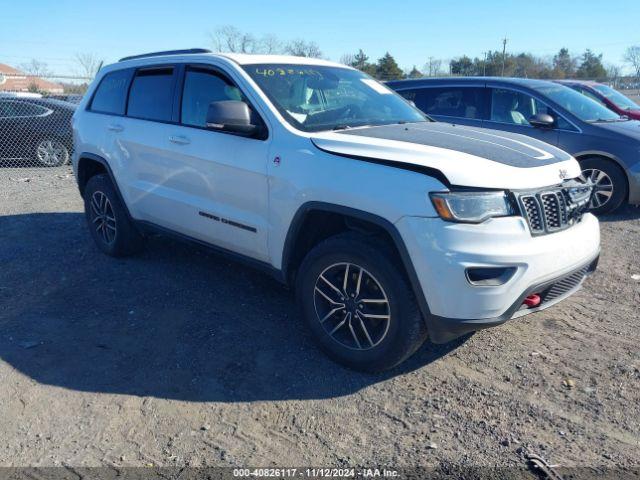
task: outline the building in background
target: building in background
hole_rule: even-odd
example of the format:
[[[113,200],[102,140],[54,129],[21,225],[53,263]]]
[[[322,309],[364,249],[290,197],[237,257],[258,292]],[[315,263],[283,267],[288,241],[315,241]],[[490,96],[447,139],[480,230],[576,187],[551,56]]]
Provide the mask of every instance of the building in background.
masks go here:
[[[52,94],[62,94],[64,91],[63,86],[57,83],[49,81],[37,76],[30,75],[8,65],[0,63],[0,92],[36,92]]]

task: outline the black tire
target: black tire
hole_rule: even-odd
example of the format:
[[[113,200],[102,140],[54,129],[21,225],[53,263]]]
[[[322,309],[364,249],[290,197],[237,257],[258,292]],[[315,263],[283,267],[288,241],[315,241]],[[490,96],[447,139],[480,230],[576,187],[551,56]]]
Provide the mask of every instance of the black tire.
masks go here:
[[[354,233],[345,233],[327,239],[311,250],[303,261],[296,278],[296,295],[299,308],[320,347],[334,360],[347,367],[360,371],[375,372],[390,369],[411,356],[424,342],[427,336],[426,328],[411,287],[403,271],[398,267],[401,263],[391,248],[373,238]],[[356,290],[359,275],[362,270],[360,295],[388,299],[387,304],[371,303],[363,304],[343,297],[346,306],[321,323],[327,312],[340,307],[329,302],[325,295],[340,302],[339,294],[321,279],[321,274],[331,277],[335,270],[338,279],[348,277],[347,298]],[[330,331],[347,318],[353,318],[353,323],[348,321],[331,337]],[[342,264],[351,264],[348,275],[343,275],[339,268],[347,268]],[[364,318],[369,316],[384,317],[388,312],[388,319]],[[368,326],[360,328],[362,319]],[[344,283],[339,289],[345,294]],[[318,284],[323,292],[316,292]]]
[[[581,168],[585,177],[590,178],[595,182],[599,180],[591,207],[591,211],[597,215],[610,213],[620,207],[627,197],[628,191],[628,185],[626,176],[623,170],[616,164],[612,161],[598,157],[589,157],[580,161]],[[605,176],[600,176],[599,172],[603,172]]]
[[[131,255],[140,251],[144,245],[144,238],[134,226],[121,202],[110,178],[107,174],[99,174],[90,178],[84,189],[84,201],[86,218],[91,235],[99,249],[107,255],[118,257]]]

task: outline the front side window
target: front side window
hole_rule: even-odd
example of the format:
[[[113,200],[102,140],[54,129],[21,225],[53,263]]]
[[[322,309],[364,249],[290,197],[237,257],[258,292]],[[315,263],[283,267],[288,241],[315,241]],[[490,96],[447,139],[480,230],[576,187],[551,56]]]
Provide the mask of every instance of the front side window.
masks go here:
[[[95,112],[119,115],[123,115],[125,112],[127,92],[131,74],[131,70],[122,70],[108,73],[100,83],[96,91],[92,100],[90,110]]]
[[[516,91],[496,88],[491,90],[491,105],[490,120],[503,123],[528,126],[530,124],[528,120],[537,113],[548,113],[547,106],[526,94]]]
[[[155,68],[153,69],[144,69],[137,72],[133,80],[130,91],[127,109],[127,115],[133,117],[149,120],[162,121],[170,121],[172,116],[174,76],[174,68]]]
[[[206,127],[206,117],[210,103],[217,101],[232,100],[245,100],[239,89],[220,74],[211,70],[195,68],[189,68],[185,74],[181,111],[181,123],[191,126]]]
[[[570,88],[562,85],[555,84],[545,85],[534,87],[537,92],[551,100],[581,120],[587,122],[603,122],[620,121],[621,119],[619,115],[598,103]]]
[[[326,66],[282,64],[254,64],[244,66],[245,70],[258,85],[284,118],[294,127],[307,132],[347,128],[360,126],[429,121],[426,117],[395,93],[360,71],[345,68]]]
[[[433,88],[429,89],[426,97],[426,102],[423,111],[429,115],[443,116],[474,119],[482,119],[483,89],[474,87],[445,87],[443,88]]]

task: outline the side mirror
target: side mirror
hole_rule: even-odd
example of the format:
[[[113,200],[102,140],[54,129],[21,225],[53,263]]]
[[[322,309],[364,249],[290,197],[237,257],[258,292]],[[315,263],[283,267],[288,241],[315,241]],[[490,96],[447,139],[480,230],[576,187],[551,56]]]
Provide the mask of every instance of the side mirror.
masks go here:
[[[218,101],[210,103],[207,113],[206,122],[206,127],[213,130],[222,131],[247,135],[251,135],[257,132],[259,127],[251,123],[252,116],[250,107],[244,101],[230,100]]]
[[[551,128],[555,122],[554,118],[550,115],[545,113],[538,113],[529,119],[529,123],[533,126],[539,128]]]

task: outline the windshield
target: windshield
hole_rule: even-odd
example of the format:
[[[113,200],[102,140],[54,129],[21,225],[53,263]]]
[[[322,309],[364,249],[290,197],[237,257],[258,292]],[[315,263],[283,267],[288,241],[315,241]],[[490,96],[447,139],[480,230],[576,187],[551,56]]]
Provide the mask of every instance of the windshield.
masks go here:
[[[429,120],[401,97],[360,71],[345,68],[326,66],[282,64],[252,64],[243,67],[264,92],[287,121],[296,128],[309,132],[357,127],[367,125],[379,125],[397,123],[424,122]]]
[[[640,106],[627,97],[616,90],[606,85],[595,85],[592,87],[609,100],[620,109],[631,110],[640,110]]]
[[[620,120],[620,116],[595,101],[576,91],[568,87],[560,85],[535,86],[536,90],[550,99],[580,119],[586,122],[597,122],[616,121]]]

